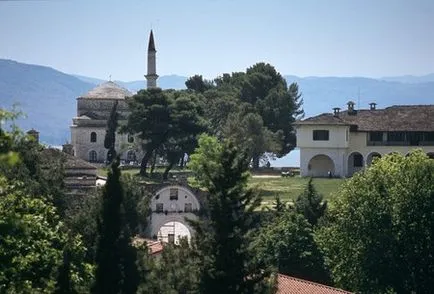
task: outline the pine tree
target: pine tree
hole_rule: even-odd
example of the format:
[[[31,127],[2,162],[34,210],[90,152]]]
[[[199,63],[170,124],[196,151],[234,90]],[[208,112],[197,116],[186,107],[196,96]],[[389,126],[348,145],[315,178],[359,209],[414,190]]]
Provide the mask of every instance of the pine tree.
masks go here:
[[[253,210],[259,206],[260,199],[255,192],[247,187],[249,159],[247,155],[238,151],[231,143],[225,143],[222,150],[217,157],[217,164],[206,160],[201,162],[201,167],[204,171],[205,181],[209,194],[205,219],[192,223],[196,233],[193,243],[202,267],[200,271],[199,283],[200,293],[253,293],[265,276],[250,263],[248,247],[249,240],[248,235],[252,221]]]
[[[96,265],[95,282],[92,289],[92,293],[134,293],[137,288],[137,268],[135,268],[135,253],[130,241],[129,229],[125,222],[123,214],[123,190],[120,179],[119,156],[112,163],[108,175],[107,181],[103,189],[101,213],[98,220],[98,230],[99,234],[96,253]]]
[[[104,141],[104,146],[107,150],[108,148],[107,159],[108,163],[111,163],[114,158],[116,157],[115,142],[116,136],[116,132],[118,125],[118,116],[117,109],[118,101],[116,100],[113,106],[111,111],[110,116],[107,122],[107,127],[105,136]]]
[[[314,187],[312,183],[312,178],[310,178],[308,183],[303,193],[299,195],[295,203],[295,208],[297,212],[305,216],[305,217],[312,226],[315,226],[318,222],[319,218],[323,216],[327,207],[327,201],[323,201],[322,195],[317,192]]]

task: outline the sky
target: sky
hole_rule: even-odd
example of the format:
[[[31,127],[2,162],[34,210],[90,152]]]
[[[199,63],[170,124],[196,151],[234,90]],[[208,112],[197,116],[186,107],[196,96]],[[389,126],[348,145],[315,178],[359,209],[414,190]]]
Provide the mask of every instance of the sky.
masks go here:
[[[201,74],[208,78],[214,78],[226,72],[243,71],[248,67],[258,62],[268,62],[283,74],[303,76],[357,76],[374,77],[408,75],[422,75],[434,72],[434,1],[430,0],[203,0],[117,0],[36,0],[30,1],[0,0],[0,58],[16,60],[20,62],[50,66],[63,72],[105,79],[109,78],[127,81],[143,79],[146,69],[146,53],[149,31],[153,28],[157,51],[157,71],[160,76],[172,74],[187,76]]]

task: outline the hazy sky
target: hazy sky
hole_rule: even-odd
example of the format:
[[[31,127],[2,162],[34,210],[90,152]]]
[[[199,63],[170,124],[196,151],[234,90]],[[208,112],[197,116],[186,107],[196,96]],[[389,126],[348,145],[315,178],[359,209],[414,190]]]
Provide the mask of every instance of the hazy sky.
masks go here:
[[[420,75],[434,72],[434,0],[428,0],[257,0],[172,0],[140,0],[110,1],[86,0],[8,1],[0,0],[0,58],[50,66],[62,71],[105,79],[111,74],[113,79],[124,80],[142,80],[146,69],[145,56],[150,28],[153,27],[157,49],[157,70],[160,75],[174,74],[185,75],[202,74],[210,79],[224,72],[241,71],[259,61],[269,62],[282,73],[303,76],[361,76],[376,77],[407,74]]]

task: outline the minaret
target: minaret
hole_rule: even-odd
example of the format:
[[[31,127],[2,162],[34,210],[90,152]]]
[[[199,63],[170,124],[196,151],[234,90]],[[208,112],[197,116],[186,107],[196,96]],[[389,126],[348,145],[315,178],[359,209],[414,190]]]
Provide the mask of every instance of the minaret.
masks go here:
[[[156,52],[153,34],[153,32],[151,29],[149,40],[148,48],[147,65],[147,75],[145,75],[145,76],[147,80],[147,88],[153,88],[157,87],[157,82],[158,76],[156,73]]]

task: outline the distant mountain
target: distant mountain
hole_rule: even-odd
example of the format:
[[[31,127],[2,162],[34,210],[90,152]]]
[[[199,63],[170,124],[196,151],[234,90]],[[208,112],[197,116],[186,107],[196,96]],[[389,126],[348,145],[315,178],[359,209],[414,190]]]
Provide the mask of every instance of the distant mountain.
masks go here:
[[[19,126],[24,130],[34,128],[40,131],[41,140],[46,143],[54,145],[60,145],[71,139],[69,127],[76,112],[76,98],[85,93],[97,85],[106,81],[89,77],[65,74],[49,67],[25,64],[9,60],[0,59],[0,107],[9,107],[15,103],[20,103],[20,109],[27,114],[27,119],[19,120]],[[380,108],[398,104],[434,104],[434,82],[409,83],[356,77],[352,78],[328,77],[310,77],[284,76],[289,83],[294,81],[298,83],[303,96],[306,116],[316,115],[325,112],[331,112],[333,107],[345,108],[348,101],[352,100],[362,108],[367,108],[369,102],[376,102]],[[165,89],[169,88],[178,89],[185,88],[186,77],[173,75],[159,77],[158,84]],[[145,79],[139,81],[119,82],[122,86],[134,92],[145,87]]]
[[[297,82],[303,98],[306,116],[316,115],[325,112],[331,112],[333,107],[337,107],[346,108],[346,103],[350,100],[355,101],[357,108],[368,108],[370,102],[378,103],[377,107],[382,108],[394,105],[419,104],[430,104],[434,103],[434,82],[420,83],[411,84],[357,77],[312,77],[300,78],[292,76],[285,76],[288,82]]]
[[[430,73],[432,74],[429,74],[421,76],[405,75],[401,76],[385,77],[381,78],[381,80],[396,82],[405,83],[421,83],[434,82],[434,73]]]
[[[72,117],[76,115],[76,102],[75,98],[91,89],[94,85],[80,80],[74,77],[45,66],[34,65],[19,63],[15,61],[0,59],[0,106],[10,108],[14,103],[19,103],[19,109],[25,113],[27,118],[18,120],[19,126],[24,130],[28,130],[34,128],[40,132],[41,141],[51,144],[63,144],[66,140],[70,140],[69,127],[72,121]]]

